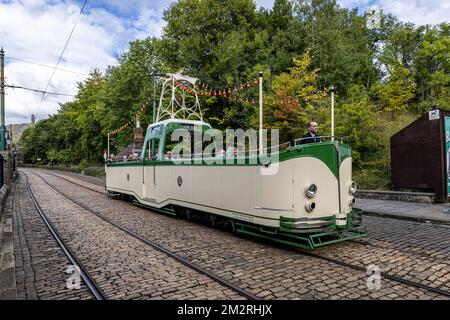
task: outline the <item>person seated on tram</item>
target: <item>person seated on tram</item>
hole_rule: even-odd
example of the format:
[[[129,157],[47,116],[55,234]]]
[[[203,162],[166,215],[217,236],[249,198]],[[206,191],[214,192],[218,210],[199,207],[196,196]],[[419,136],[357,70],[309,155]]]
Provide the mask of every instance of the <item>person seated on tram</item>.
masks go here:
[[[172,160],[172,153],[173,152],[169,151],[165,154],[164,159],[167,160]]]
[[[158,148],[155,148],[155,150],[153,154],[151,156],[151,160],[155,161],[156,159],[157,161],[158,155]]]
[[[135,152],[131,154],[129,158],[129,160],[133,161],[137,161],[139,160],[139,156],[138,153]]]

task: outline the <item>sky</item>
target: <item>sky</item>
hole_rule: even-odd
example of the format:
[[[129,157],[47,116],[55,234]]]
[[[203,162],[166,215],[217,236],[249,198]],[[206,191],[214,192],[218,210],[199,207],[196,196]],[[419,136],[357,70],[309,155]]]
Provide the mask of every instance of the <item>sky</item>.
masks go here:
[[[47,91],[72,95],[77,94],[77,83],[85,79],[90,70],[95,68],[103,70],[109,65],[115,65],[118,56],[128,50],[130,41],[151,36],[160,37],[164,24],[162,12],[171,4],[173,0],[150,1],[146,0],[88,0]],[[84,0],[0,0],[0,45],[5,51],[5,78],[6,84],[41,90],[45,90],[66,42],[77,19]],[[361,12],[373,6],[381,7],[383,11],[392,13],[402,21],[418,24],[434,24],[450,20],[450,1],[434,0],[337,0],[342,7],[357,8]],[[30,122],[31,114],[35,114],[39,120],[57,112],[59,104],[72,100],[72,96],[45,95],[41,104],[42,94],[18,89],[7,88],[5,100],[6,108],[6,124]],[[256,6],[271,9],[275,0],[255,0]]]

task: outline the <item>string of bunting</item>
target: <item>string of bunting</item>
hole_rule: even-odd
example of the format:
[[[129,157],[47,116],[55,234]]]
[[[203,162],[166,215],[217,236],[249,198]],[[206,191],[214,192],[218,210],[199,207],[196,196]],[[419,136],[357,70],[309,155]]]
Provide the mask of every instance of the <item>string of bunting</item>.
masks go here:
[[[254,80],[252,83],[248,82],[245,85],[241,84],[239,86],[231,85],[223,89],[211,88],[207,85],[200,85],[197,89],[188,87],[182,83],[175,81],[176,86],[187,93],[194,94],[205,97],[220,97],[234,101],[238,101],[242,103],[253,104],[258,104],[258,99],[243,98],[242,95],[247,90],[254,86],[258,86],[258,81]],[[301,105],[302,99],[290,97],[286,97],[282,99],[270,98],[272,99],[264,99],[264,103],[274,104],[291,105]],[[305,102],[312,101],[316,102],[319,98],[319,94],[317,94],[312,97],[303,99]],[[328,91],[324,90],[321,95],[325,98],[328,94]]]
[[[223,89],[213,88],[207,85],[200,85],[195,88],[191,88],[178,81],[175,81],[176,86],[183,90],[183,91],[187,92],[191,94],[196,94],[202,96],[213,96],[227,98],[231,98],[237,96],[244,91],[249,89],[254,86],[258,86],[258,81],[254,80],[252,83],[248,82],[244,85],[245,84],[235,85],[230,85]]]
[[[210,96],[220,97],[234,101],[238,101],[241,103],[252,104],[257,104],[259,103],[258,99],[242,97],[242,93],[249,89],[253,86],[258,86],[257,80],[254,80],[253,83],[247,82],[247,84],[238,86],[232,85],[229,86],[224,89],[212,89],[207,85],[201,85],[199,90],[193,89],[176,81],[175,83],[177,87],[188,93],[192,94],[196,94],[202,96]],[[306,103],[310,101],[316,102],[319,98],[319,94],[317,94],[312,97],[308,98],[306,97],[303,99],[291,97],[287,97],[282,99],[273,98],[263,99],[263,102],[269,104],[277,104],[286,105],[301,106],[302,100]],[[327,89],[322,92],[322,97],[326,97],[328,94]]]
[[[243,97],[242,94],[243,94],[254,86],[258,86],[258,82],[256,79],[252,82],[247,82],[246,84],[234,85],[230,85],[222,89],[212,88],[208,85],[204,84],[192,88],[178,81],[175,81],[176,86],[182,90],[190,94],[196,94],[203,97],[220,97],[234,101],[238,101],[241,103],[249,105],[256,105],[259,103],[258,99]],[[306,97],[302,99],[300,98],[287,97],[283,99],[275,98],[267,98],[263,99],[263,103],[268,104],[277,104],[295,106],[301,106],[302,102],[307,103],[309,101],[316,102],[319,98],[319,94],[317,94],[309,98]],[[144,110],[150,103],[151,95],[144,103],[144,104],[127,123],[116,129],[110,132],[110,136],[115,135],[125,130],[136,121],[136,118],[140,116]],[[325,98],[328,94],[328,91],[324,90],[321,95]]]
[[[130,125],[134,124],[137,118],[141,116],[142,113],[149,104],[150,106],[151,98],[153,97],[149,96],[140,109],[133,115],[129,121],[120,127],[110,132],[109,131],[110,136],[115,135],[123,131],[129,127]]]

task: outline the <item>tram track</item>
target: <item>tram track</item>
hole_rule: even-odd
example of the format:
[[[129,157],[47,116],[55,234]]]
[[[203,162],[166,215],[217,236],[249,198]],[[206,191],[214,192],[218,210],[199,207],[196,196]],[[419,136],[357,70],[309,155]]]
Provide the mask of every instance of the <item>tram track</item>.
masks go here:
[[[414,281],[409,280],[397,275],[393,275],[385,272],[381,272],[380,275],[382,277],[398,283],[424,290],[430,292],[434,293],[441,296],[450,297],[450,292]],[[321,255],[313,252],[296,249],[293,249],[297,252],[302,252],[304,255],[329,262],[343,267],[352,269],[357,271],[366,273],[367,269],[364,267],[351,264],[344,261]],[[84,188],[97,193],[105,195],[105,193],[93,189],[60,176],[52,173],[48,173],[49,175],[57,177],[70,183]],[[401,251],[395,249],[389,248],[385,248],[381,246],[377,246],[369,243],[365,243],[356,241],[350,241],[360,245],[367,245],[383,249],[397,251]],[[281,247],[277,245],[271,243],[270,245],[281,248],[286,249],[286,247]],[[41,177],[48,185],[50,185],[45,179]],[[85,205],[81,203],[77,203],[78,205],[85,206]],[[404,252],[413,255],[414,253]],[[63,196],[68,197],[67,194]],[[140,237],[139,235],[136,236]]]
[[[392,275],[384,272],[380,272],[380,276],[387,279],[410,286],[440,295],[447,297],[450,297],[450,292],[429,286],[413,281],[408,280],[396,275]],[[326,261],[348,268],[366,273],[367,269],[363,267],[350,264],[343,261],[323,256],[310,252],[305,251],[300,249],[301,252],[305,255]]]
[[[133,231],[107,218],[106,216],[99,212],[74,199],[56,188],[47,181],[40,175],[35,172],[30,172],[34,175],[40,178],[51,189],[78,206],[89,212],[107,223],[147,245],[189,268],[209,278],[215,282],[233,291],[243,297],[249,300],[262,300],[261,298],[243,289],[215,274],[188,260],[172,251],[169,250],[156,242],[145,238]],[[107,194],[91,188],[89,188],[54,174],[49,174],[71,183],[106,196]],[[27,177],[27,187],[31,190]]]
[[[381,245],[368,242],[363,242],[355,240],[349,240],[348,243],[357,244],[355,245],[362,246],[362,247],[367,246],[384,250],[391,252],[399,252],[420,257],[422,258],[425,257],[433,260],[434,261],[441,261],[447,263],[449,261],[445,259],[440,257],[436,258],[436,257],[425,252],[412,252],[409,250],[401,250],[396,248],[392,248]]]
[[[45,214],[41,207],[34,196],[28,178],[25,173],[25,180],[27,188],[27,191],[34,206],[37,212],[60,247],[64,253],[70,261],[76,268],[84,282],[96,300],[105,300],[105,296],[99,287],[85,269],[70,249],[66,244],[58,232]]]

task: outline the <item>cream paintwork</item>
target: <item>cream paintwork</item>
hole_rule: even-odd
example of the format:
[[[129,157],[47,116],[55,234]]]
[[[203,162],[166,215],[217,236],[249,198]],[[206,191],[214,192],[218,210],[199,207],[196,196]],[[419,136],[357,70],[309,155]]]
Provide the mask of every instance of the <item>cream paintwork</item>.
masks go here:
[[[261,175],[262,166],[202,165],[198,166],[182,165],[156,166],[127,166],[107,167],[106,182],[107,190],[133,195],[143,204],[157,208],[161,208],[173,204],[268,226],[278,227],[280,216],[292,218],[308,218],[317,219],[339,213],[339,205],[337,187],[337,179],[323,162],[315,158],[309,157],[303,157],[280,162],[277,175]],[[308,199],[304,193],[304,188],[311,183],[315,183],[318,188],[317,195],[312,199]],[[341,167],[341,174],[351,178],[351,158],[344,161],[346,167]],[[316,202],[317,208],[309,214],[305,209],[305,204],[311,200]],[[177,179],[182,176],[182,185],[178,186]],[[342,193],[348,192],[348,187],[343,189]],[[127,174],[130,174],[130,181],[127,180]],[[154,180],[154,171],[156,175]]]
[[[340,178],[341,194],[342,212],[347,214],[351,211],[352,207],[349,205],[351,196],[353,196],[350,191],[350,185],[352,181],[352,162],[351,158],[346,158],[342,163],[340,167]]]

